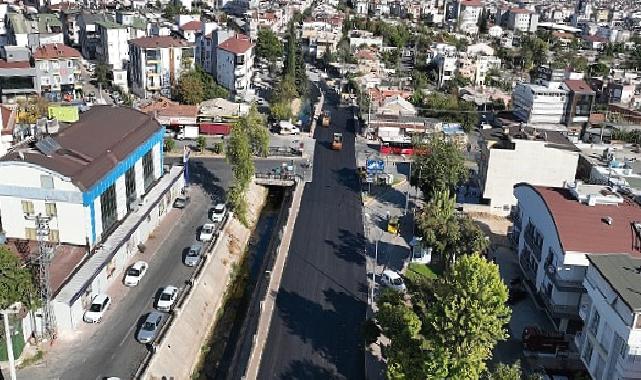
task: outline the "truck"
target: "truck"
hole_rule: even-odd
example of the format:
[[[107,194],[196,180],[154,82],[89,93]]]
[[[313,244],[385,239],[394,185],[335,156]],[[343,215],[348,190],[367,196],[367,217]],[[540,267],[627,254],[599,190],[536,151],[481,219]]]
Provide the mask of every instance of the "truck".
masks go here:
[[[341,150],[342,148],[342,144],[343,138],[342,133],[334,133],[333,138],[332,145],[332,149],[335,150]]]
[[[331,120],[329,113],[326,110],[322,115],[322,127],[329,127]]]
[[[542,352],[554,354],[560,351],[569,351],[569,343],[564,334],[551,331],[544,331],[536,326],[527,326],[522,333],[522,342],[526,351]]]
[[[198,138],[199,134],[199,127],[197,126],[184,126],[179,129],[179,130],[176,134],[176,139],[181,140],[190,139],[194,139]]]

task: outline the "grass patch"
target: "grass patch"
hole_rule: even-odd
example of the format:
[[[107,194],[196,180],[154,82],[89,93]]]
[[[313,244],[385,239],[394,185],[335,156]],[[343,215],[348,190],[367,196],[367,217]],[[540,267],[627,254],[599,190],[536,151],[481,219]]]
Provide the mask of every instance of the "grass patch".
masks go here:
[[[421,280],[432,280],[437,278],[441,274],[441,270],[435,264],[430,264],[410,263],[404,275],[412,282],[417,282]]]
[[[36,352],[33,356],[26,359],[21,362],[20,368],[25,368],[30,366],[39,362],[43,359],[44,355],[43,351],[39,349],[38,348]]]

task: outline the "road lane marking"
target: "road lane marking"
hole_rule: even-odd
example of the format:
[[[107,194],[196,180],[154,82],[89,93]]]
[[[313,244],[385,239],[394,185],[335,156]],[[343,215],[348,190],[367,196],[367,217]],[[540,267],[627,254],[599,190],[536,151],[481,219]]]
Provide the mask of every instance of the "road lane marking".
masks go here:
[[[130,327],[125,335],[119,344],[118,347],[122,346],[127,338],[131,334],[133,329],[134,329],[135,325],[135,324]]]

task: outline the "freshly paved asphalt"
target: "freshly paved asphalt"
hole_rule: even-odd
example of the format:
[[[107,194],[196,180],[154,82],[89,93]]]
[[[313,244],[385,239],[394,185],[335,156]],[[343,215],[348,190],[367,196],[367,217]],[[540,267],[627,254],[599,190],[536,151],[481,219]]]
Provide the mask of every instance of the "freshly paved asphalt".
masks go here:
[[[282,281],[259,374],[259,379],[364,379],[364,354],[360,330],[365,317],[367,293],[364,248],[364,240],[359,187],[355,171],[354,128],[350,112],[330,106],[332,121],[330,128],[316,127],[317,144],[315,152],[313,182],[306,184]],[[333,132],[342,131],[344,138],[342,151],[332,151],[330,147]],[[330,103],[336,104],[336,96],[326,96]]]

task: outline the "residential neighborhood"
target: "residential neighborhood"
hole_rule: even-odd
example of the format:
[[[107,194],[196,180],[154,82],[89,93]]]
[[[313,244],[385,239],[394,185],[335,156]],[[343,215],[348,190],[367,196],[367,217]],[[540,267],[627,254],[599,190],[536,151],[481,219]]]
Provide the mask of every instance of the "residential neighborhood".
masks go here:
[[[472,379],[641,380],[641,42],[641,3],[633,1],[383,0],[231,0],[212,1],[73,0],[3,1],[0,5],[0,331],[0,379]]]

